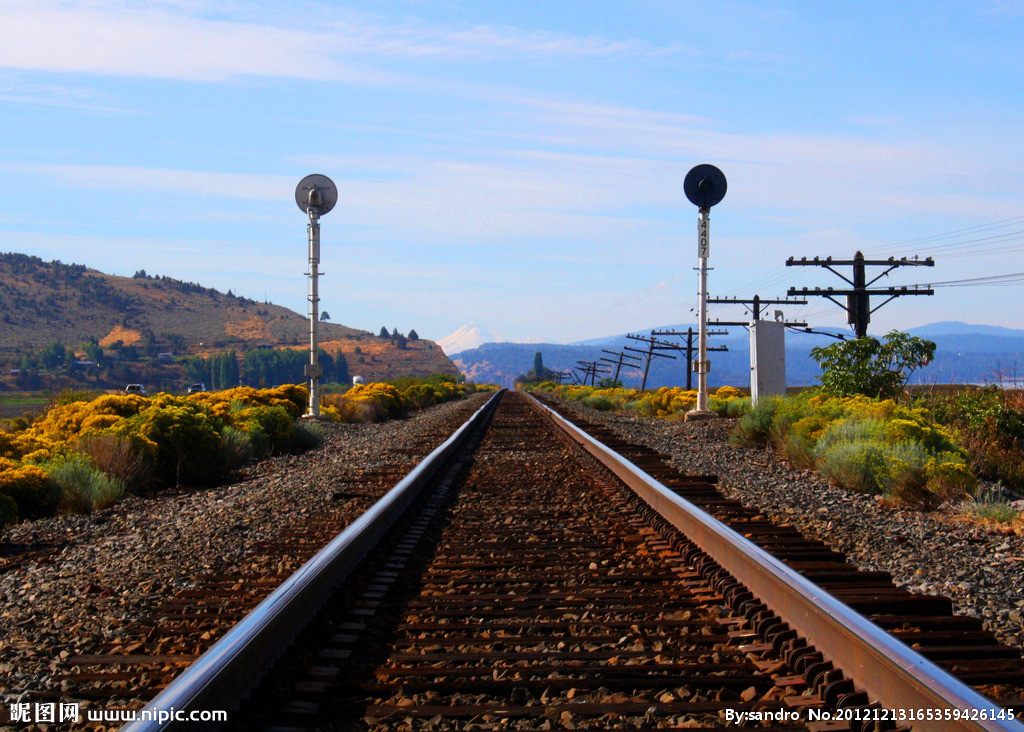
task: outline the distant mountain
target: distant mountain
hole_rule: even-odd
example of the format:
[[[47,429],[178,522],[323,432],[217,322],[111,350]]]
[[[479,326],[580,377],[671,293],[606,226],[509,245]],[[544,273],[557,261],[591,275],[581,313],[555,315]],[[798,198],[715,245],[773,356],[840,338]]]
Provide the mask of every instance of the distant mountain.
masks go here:
[[[454,332],[438,340],[437,344],[448,355],[475,348],[487,342],[498,342],[503,340],[501,335],[472,323],[461,327]]]
[[[917,383],[990,383],[1024,376],[1024,330],[949,322],[933,324],[910,330],[911,334],[935,341],[938,347],[934,361],[914,375]],[[573,369],[578,361],[599,361],[603,358],[614,358],[603,350],[622,352],[626,346],[643,350],[646,345],[621,335],[563,344],[528,344],[490,343],[452,355],[455,365],[469,378],[508,385],[518,375],[532,367],[534,353],[541,351],[546,368],[567,371]],[[744,328],[729,328],[729,335],[710,338],[710,345],[728,347],[728,352],[712,352],[709,385],[750,385],[749,336]],[[815,384],[820,374],[819,366],[810,356],[811,348],[835,343],[834,339],[819,335],[791,332],[786,335],[787,381],[794,386]],[[652,358],[648,374],[648,388],[683,385],[687,382],[686,356],[684,352],[663,352],[666,356]],[[623,368],[620,376],[628,386],[639,386],[643,376],[642,368]],[[686,330],[687,325],[662,326],[655,330]],[[682,339],[664,336],[663,340],[681,343]],[[649,336],[649,329],[636,334]]]
[[[932,338],[936,336],[987,336],[1017,338],[1024,338],[1024,330],[979,324],[970,324],[958,321],[943,321],[907,330],[912,335],[925,338]]]
[[[167,354],[174,358],[230,351],[240,352],[258,347],[309,349],[309,318],[277,305],[262,303],[193,283],[137,272],[132,278],[105,274],[82,265],[46,262],[37,257],[16,253],[0,253],[0,364],[7,362],[7,374],[38,368],[32,360],[55,343],[76,351],[93,342],[93,354],[106,369],[138,359],[140,363],[164,353],[162,363],[167,363]],[[320,322],[318,326],[320,344],[329,354],[343,353],[351,373],[374,379],[457,371],[454,366],[434,342],[422,340],[387,339],[336,323]]]

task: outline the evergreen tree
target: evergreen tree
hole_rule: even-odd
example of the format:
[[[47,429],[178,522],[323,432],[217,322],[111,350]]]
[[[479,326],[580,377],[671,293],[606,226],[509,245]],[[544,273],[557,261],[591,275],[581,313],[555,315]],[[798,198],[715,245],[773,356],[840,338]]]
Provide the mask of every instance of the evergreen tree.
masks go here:
[[[419,338],[418,333],[414,330],[416,329],[412,329],[409,331],[408,338],[409,340],[414,342],[419,340]]]
[[[386,327],[387,326],[382,326],[379,333],[379,337],[384,338],[388,338],[391,336],[390,335]]]

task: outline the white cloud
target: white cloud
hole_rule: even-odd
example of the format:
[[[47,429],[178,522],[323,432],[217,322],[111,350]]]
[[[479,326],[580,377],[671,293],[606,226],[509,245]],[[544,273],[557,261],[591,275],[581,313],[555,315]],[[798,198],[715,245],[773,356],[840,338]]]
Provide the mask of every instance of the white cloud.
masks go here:
[[[338,42],[328,34],[260,24],[194,17],[158,8],[115,7],[84,3],[41,6],[34,3],[6,2],[0,15],[0,67],[63,72],[218,81],[240,76],[260,76],[376,82],[388,80],[389,76],[352,68],[334,58]]]
[[[6,163],[0,165],[0,169],[17,173],[23,173],[60,180],[79,187],[130,192],[157,192],[200,196],[212,198],[289,201],[293,195],[297,180],[285,175],[259,175],[116,166]]]
[[[460,28],[409,20],[402,24],[306,3],[291,7],[287,18],[255,14],[246,6],[183,2],[122,3],[116,2],[65,2],[44,4],[15,0],[0,8],[0,67],[62,72],[183,79],[213,82],[248,76],[281,77],[377,84],[427,83],[402,74],[374,71],[364,66],[366,57],[415,59],[488,58],[520,58],[544,55],[570,59],[591,56],[681,53],[680,49],[653,48],[649,44],[489,25]]]

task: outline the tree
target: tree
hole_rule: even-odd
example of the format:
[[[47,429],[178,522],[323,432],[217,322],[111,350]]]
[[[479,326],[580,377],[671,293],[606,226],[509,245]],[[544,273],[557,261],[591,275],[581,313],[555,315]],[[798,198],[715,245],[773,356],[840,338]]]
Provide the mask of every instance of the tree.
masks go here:
[[[407,339],[400,334],[395,338],[396,347],[400,350],[405,350],[407,347]]]
[[[408,335],[408,339],[411,341],[418,341],[419,339],[418,333],[413,329],[411,329]]]
[[[327,311],[323,311],[320,315],[320,320],[321,322],[325,322],[330,320],[330,316],[328,312]]]
[[[379,337],[384,338],[390,338],[390,336],[389,332],[385,326],[382,326],[379,333]]]
[[[81,346],[86,358],[96,363],[101,363],[103,359],[103,350],[99,345],[95,338],[93,338]]]
[[[811,350],[810,355],[822,368],[821,384],[824,391],[835,394],[847,396],[860,394],[880,398],[899,398],[914,370],[928,364],[934,356],[936,343],[897,331],[890,331],[881,342],[872,336],[839,342],[826,347],[818,347]]]
[[[529,371],[516,377],[516,381],[522,383],[537,383],[552,379],[552,372],[544,366],[541,351],[535,353],[533,368]]]
[[[68,352],[64,345],[59,342],[55,342],[48,346],[40,353],[39,360],[43,367],[51,370],[65,364],[68,360]]]
[[[391,337],[395,339],[402,337],[400,333],[397,329],[397,327],[392,330]]]

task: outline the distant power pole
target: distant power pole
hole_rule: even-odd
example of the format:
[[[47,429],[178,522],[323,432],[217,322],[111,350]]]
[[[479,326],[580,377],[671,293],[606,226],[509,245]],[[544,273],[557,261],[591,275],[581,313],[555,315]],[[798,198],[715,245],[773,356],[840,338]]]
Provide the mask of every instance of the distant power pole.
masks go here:
[[[670,330],[651,330],[651,337],[662,336],[686,336],[686,342],[685,346],[673,344],[676,350],[686,351],[687,364],[692,364],[694,352],[697,347],[695,339],[699,334],[694,332],[693,327],[688,327],[686,332]],[[692,376],[694,372],[691,367],[686,370],[687,375],[686,382],[686,390],[692,390]],[[707,346],[705,351],[712,352],[726,352],[729,350],[727,346]],[[708,337],[716,335],[726,335],[729,333],[723,330],[708,330],[706,334]]]
[[[615,370],[613,378],[613,383],[618,383],[621,369],[623,365],[635,368],[639,368],[639,357],[629,355],[622,352],[613,351],[606,349],[602,349],[602,352],[618,358],[612,359],[605,357],[601,357],[601,360],[615,365]],[[631,363],[627,362],[628,359],[637,363]]]
[[[629,347],[629,346],[624,347],[624,351],[630,351],[641,354],[646,360],[642,380],[641,391],[646,391],[646,385],[649,373],[649,370],[652,359],[656,357],[663,357],[675,360],[675,356],[656,352],[659,350],[681,350],[679,346],[665,341],[660,341],[655,338],[645,338],[642,336],[629,334],[627,338],[649,344],[646,351]]]
[[[585,386],[588,375],[590,379],[590,385],[594,386],[596,382],[596,376],[599,374],[610,373],[610,368],[603,366],[597,362],[593,361],[576,361],[582,372],[582,382]]]
[[[829,257],[822,259],[815,257],[811,261],[804,257],[798,261],[791,257],[786,261],[786,266],[819,266],[829,270],[849,284],[851,288],[789,288],[788,296],[820,296],[830,300],[846,311],[849,323],[854,326],[857,339],[866,337],[870,314],[896,297],[907,295],[934,295],[932,288],[910,286],[869,289],[871,285],[898,267],[909,266],[935,266],[931,257],[922,260],[902,258],[898,259],[867,260],[859,250],[852,260],[836,260]],[[868,282],[866,271],[869,265],[887,268]],[[852,278],[846,277],[833,267],[852,265]],[[870,295],[887,296],[886,300],[872,308],[870,302]],[[846,295],[845,304],[835,298]]]

